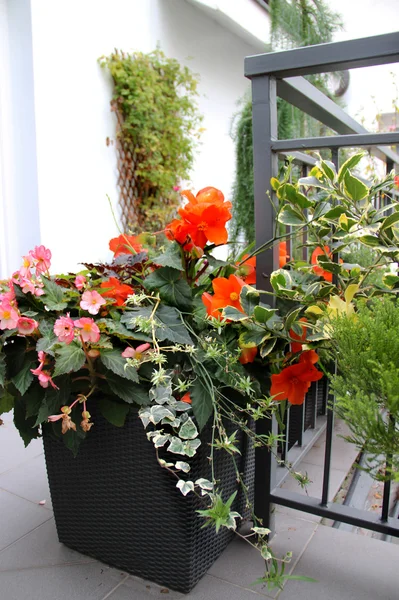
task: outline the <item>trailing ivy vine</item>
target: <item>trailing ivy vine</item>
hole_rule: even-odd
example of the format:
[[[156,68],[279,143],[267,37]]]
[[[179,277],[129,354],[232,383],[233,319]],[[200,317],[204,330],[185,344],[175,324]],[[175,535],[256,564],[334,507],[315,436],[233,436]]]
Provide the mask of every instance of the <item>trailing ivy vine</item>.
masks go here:
[[[135,233],[147,230],[162,229],[171,218],[180,199],[176,191],[180,181],[188,178],[193,162],[195,148],[201,132],[200,125],[202,119],[196,102],[198,79],[187,67],[181,65],[176,59],[169,58],[159,49],[147,54],[139,52],[130,54],[117,50],[107,57],[103,56],[99,60],[101,66],[108,69],[113,79],[114,91],[111,106],[118,119],[117,140],[120,198],[122,206],[122,219],[124,227]]]

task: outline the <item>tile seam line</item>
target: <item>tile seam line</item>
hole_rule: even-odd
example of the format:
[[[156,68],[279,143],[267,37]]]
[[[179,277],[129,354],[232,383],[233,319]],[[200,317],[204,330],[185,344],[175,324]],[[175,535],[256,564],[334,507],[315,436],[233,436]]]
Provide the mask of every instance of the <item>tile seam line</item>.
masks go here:
[[[228,580],[213,574],[207,573],[205,575],[211,577],[228,584],[234,587],[254,594],[257,595],[262,598],[274,599],[275,597],[274,596],[270,596],[254,590],[250,588],[241,586]]]
[[[35,531],[43,525],[48,522],[54,518],[55,517],[51,516],[50,517],[38,525],[21,536],[0,550],[0,555],[6,550],[30,534]]]
[[[0,476],[7,474],[12,471],[24,465],[31,460],[38,458],[40,456],[44,455],[44,453],[43,451],[38,454],[34,456],[30,457],[18,464],[5,470],[0,472]]]
[[[45,565],[35,565],[26,567],[16,568],[0,569],[0,575],[3,573],[14,573],[23,572],[31,570],[36,570],[54,568],[66,567],[86,565],[95,563],[99,562],[95,559],[84,561],[78,561],[62,563],[49,564]]]
[[[6,492],[7,493],[24,500],[29,502],[35,506],[41,506],[43,510],[51,511],[53,514],[53,509],[45,506],[46,505],[41,505],[37,502],[31,500],[12,491],[8,490],[0,486],[0,491]],[[0,474],[0,478],[1,480],[1,476]]]
[[[109,598],[113,593],[129,579],[129,575],[127,574],[126,574],[122,581],[121,581],[100,600],[105,600]]]
[[[303,555],[313,538],[317,530],[320,526],[319,522],[314,529],[308,540],[304,546],[301,552],[293,564],[292,567],[289,572],[289,575],[291,575],[295,569]],[[283,589],[279,591],[275,598],[275,600],[279,600],[280,596],[284,592],[287,581],[283,585]]]

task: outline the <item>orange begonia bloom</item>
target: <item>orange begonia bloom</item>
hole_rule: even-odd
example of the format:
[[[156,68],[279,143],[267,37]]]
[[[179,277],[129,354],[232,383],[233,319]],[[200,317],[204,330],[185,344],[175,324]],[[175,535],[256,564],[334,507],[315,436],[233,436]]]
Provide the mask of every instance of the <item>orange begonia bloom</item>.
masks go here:
[[[318,361],[319,357],[315,350],[308,350],[303,352],[302,353],[300,357],[299,362],[300,363],[309,363],[313,365],[314,364]]]
[[[313,252],[311,258],[311,263],[313,266],[313,272],[317,275],[323,278],[328,282],[332,282],[332,277],[333,277],[332,273],[325,270],[320,266],[319,267],[318,258],[320,256],[324,256],[327,254],[330,258],[331,256],[330,250],[328,246],[324,246],[324,251],[319,245]]]
[[[182,398],[181,397],[181,401],[186,403],[191,404],[192,402],[192,401],[191,397],[190,392],[186,392]]]
[[[242,364],[252,363],[254,360],[257,354],[258,350],[256,346],[255,347],[247,348],[243,348],[241,349],[241,353],[239,358],[239,362]]]
[[[287,399],[292,405],[299,405],[303,404],[307,392],[312,381],[317,381],[323,377],[323,374],[314,367],[314,363],[318,358],[316,353],[312,350],[304,353],[305,357],[296,364],[285,368],[278,374],[273,374],[271,377],[272,383],[270,391],[270,395],[277,401],[281,401]]]
[[[292,328],[289,333],[289,334],[292,339],[297,340],[296,342],[291,342],[291,349],[294,353],[302,351],[302,342],[305,342],[307,335],[307,331],[305,327],[301,325],[302,333],[299,337]],[[298,320],[301,322],[307,322],[307,318],[303,317]]]
[[[243,279],[247,285],[256,285],[256,257],[254,256],[247,258],[250,255],[246,254],[242,257],[242,260],[235,264],[239,267],[236,273],[239,277]]]
[[[244,312],[240,302],[240,293],[245,284],[246,283],[235,275],[230,275],[228,279],[223,277],[215,278],[212,282],[214,292],[213,296],[206,292],[202,296],[203,303],[206,306],[208,315],[218,318],[220,317],[220,313],[218,309],[222,309],[228,306],[232,306],[242,312]]]
[[[138,253],[142,251],[142,246],[137,240],[137,236],[131,236],[124,234],[122,234],[116,238],[111,239],[109,243],[109,247],[112,252],[114,252],[114,258],[122,254],[129,254]]]
[[[110,277],[109,279],[102,282],[100,286],[104,291],[99,292],[101,295],[107,298],[112,298],[116,300],[116,306],[122,306],[129,295],[134,294],[133,288],[125,284],[121,283],[118,279],[114,277]]]
[[[282,240],[279,244],[279,268],[283,268],[286,264],[290,257],[287,253],[287,242]]]
[[[165,231],[168,238],[175,240],[181,244],[185,245],[191,243],[203,249],[207,242],[209,242],[219,245],[226,243],[228,238],[226,224],[231,218],[231,214],[230,210],[232,206],[230,202],[225,202],[223,194],[215,188],[208,187],[201,190],[195,198],[192,193],[186,190],[181,193],[189,200],[186,205],[178,210],[181,220],[176,219],[167,226]]]

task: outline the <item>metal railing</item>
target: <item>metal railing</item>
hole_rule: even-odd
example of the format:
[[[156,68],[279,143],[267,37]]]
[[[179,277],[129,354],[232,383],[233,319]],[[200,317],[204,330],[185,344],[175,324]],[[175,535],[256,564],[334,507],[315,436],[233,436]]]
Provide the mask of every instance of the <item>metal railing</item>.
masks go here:
[[[317,149],[331,149],[331,161],[339,168],[338,151],[344,147],[365,147],[374,156],[384,161],[389,172],[399,161],[399,156],[388,147],[399,143],[399,133],[370,133],[302,76],[399,62],[399,32],[368,38],[308,47],[248,57],[245,62],[245,74],[252,83],[254,172],[255,216],[256,246],[259,247],[274,236],[275,222],[272,204],[267,200],[266,193],[273,194],[269,180],[278,173],[278,159],[290,155],[306,170],[315,160],[303,151]],[[348,506],[329,502],[329,491],[334,417],[332,397],[327,404],[327,387],[321,394],[322,402],[316,400],[322,383],[318,382],[307,396],[304,406],[290,408],[285,430],[285,440],[280,447],[281,456],[295,466],[325,429],[326,440],[322,492],[320,499],[279,488],[288,471],[279,465],[267,448],[257,448],[255,471],[255,513],[262,519],[265,526],[273,530],[273,505],[277,504],[393,536],[399,536],[399,520],[389,517],[390,482],[385,482],[381,514],[359,510]],[[277,140],[277,95],[336,132],[336,136],[283,140]],[[257,255],[257,285],[259,289],[271,290],[269,274],[278,266],[278,246]],[[274,419],[257,422],[258,434],[277,433],[277,424]]]

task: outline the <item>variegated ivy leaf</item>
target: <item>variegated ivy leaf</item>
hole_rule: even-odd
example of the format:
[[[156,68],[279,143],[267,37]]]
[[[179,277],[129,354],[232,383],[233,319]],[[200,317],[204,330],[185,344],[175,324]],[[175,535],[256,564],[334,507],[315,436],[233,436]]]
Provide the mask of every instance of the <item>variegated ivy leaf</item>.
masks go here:
[[[159,435],[154,437],[153,440],[153,441],[155,448],[163,447],[170,438],[170,435],[168,434],[164,434],[166,435]]]
[[[198,439],[188,440],[184,445],[184,452],[187,456],[192,457],[195,455],[197,448],[201,445],[201,441],[197,438]]]
[[[173,467],[174,466],[173,463],[165,461],[166,460],[160,459],[158,461],[161,466],[167,468]]]
[[[172,399],[172,388],[170,382],[167,386],[162,386],[152,387],[149,392],[149,396],[151,400],[153,400],[158,404],[164,404]]]
[[[177,411],[183,411],[181,412],[188,411],[191,409],[191,405],[186,402],[178,401],[174,404],[173,403],[173,408]]]
[[[196,426],[194,423],[191,418],[188,418],[186,422],[181,426],[179,433],[179,437],[182,439],[187,439],[192,440],[198,436],[198,431]]]
[[[206,479],[202,478],[199,479],[195,481],[195,485],[198,485],[201,489],[205,490],[209,490],[209,491],[213,490],[214,485],[213,484],[212,482]]]
[[[139,412],[139,417],[141,420],[143,424],[144,428],[147,428],[148,424],[149,426],[151,414],[150,413],[147,409],[141,409]]]
[[[164,419],[162,422],[162,424],[167,424],[171,426],[176,429],[181,425],[181,419],[177,418],[176,418],[172,421],[169,420],[171,419]]]
[[[166,418],[173,420],[175,419],[175,415],[167,408],[164,407],[160,405],[155,405],[150,408],[150,422],[151,422],[155,425],[159,423],[162,420]]]
[[[261,549],[261,555],[264,560],[268,560],[273,557],[267,545],[263,545]]]
[[[186,452],[182,441],[177,437],[172,437],[170,441],[170,444],[167,451],[177,454],[186,455]]]
[[[236,519],[237,518],[241,518],[241,516],[238,512],[232,511],[234,512],[230,512],[226,520],[225,526],[230,529],[235,530],[237,526]]]
[[[175,464],[175,468],[178,470],[180,470],[186,473],[190,471],[191,467],[190,466],[187,462],[181,461],[177,461]]]
[[[189,492],[194,491],[194,482],[190,481],[179,480],[176,486],[181,492],[185,497]]]
[[[252,531],[258,535],[267,535],[271,533],[271,530],[267,528],[259,527],[252,527],[251,530]]]

